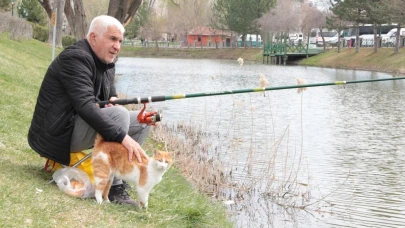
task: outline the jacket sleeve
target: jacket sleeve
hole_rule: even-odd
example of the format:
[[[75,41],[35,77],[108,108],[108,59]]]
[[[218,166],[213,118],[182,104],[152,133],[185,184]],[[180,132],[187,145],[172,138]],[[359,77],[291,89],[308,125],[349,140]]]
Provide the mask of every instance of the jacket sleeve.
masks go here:
[[[110,141],[122,142],[122,141],[126,134],[124,130],[118,125],[108,116],[103,113],[97,105],[94,91],[93,77],[97,73],[95,67],[94,62],[91,56],[79,50],[74,50],[75,53],[71,53],[68,55],[59,56],[60,66],[60,79],[65,90],[77,114],[97,132],[102,135],[105,140]]]

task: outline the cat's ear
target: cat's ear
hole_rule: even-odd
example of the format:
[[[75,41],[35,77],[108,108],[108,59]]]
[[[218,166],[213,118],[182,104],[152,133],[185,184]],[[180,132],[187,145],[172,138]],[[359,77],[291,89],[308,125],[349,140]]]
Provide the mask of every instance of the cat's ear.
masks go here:
[[[155,148],[154,151],[154,156],[159,156],[160,155],[160,151]]]

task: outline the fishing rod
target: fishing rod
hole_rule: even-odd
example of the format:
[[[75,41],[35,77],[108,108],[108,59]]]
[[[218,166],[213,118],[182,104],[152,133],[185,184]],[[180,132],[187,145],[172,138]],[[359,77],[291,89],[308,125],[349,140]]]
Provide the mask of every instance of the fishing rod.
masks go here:
[[[158,102],[176,99],[180,99],[200,97],[211,96],[225,95],[242,93],[259,92],[275,90],[280,90],[300,88],[315,87],[350,84],[372,82],[386,81],[397,80],[401,80],[405,79],[405,77],[393,77],[391,78],[371,79],[367,80],[345,81],[338,81],[322,83],[308,84],[302,84],[286,86],[254,88],[248,89],[229,90],[214,92],[207,92],[187,94],[162,95],[158,96],[144,97],[140,97],[129,99],[118,99],[112,102],[110,101],[102,101],[98,103],[99,105],[112,104],[118,104],[122,105],[131,104],[144,104],[154,102]]]

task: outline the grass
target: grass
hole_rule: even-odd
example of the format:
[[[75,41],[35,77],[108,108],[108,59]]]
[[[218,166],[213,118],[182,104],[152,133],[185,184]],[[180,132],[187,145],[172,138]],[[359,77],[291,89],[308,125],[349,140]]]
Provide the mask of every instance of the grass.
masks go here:
[[[154,47],[144,48],[138,47],[124,46],[121,51],[122,56],[132,57],[136,56],[151,57],[161,57],[182,58],[205,59],[203,58],[220,59],[227,59],[236,60],[240,57],[247,61],[262,61],[262,48],[218,48],[220,49],[212,48],[182,48],[178,49],[172,48],[161,48],[157,49]]]
[[[26,138],[38,92],[43,77],[51,60],[51,46],[34,40],[19,42],[8,39],[7,34],[0,34],[0,90],[2,94],[0,114],[0,199],[0,227],[164,227],[233,227],[226,215],[226,211],[223,205],[196,191],[178,170],[174,166],[166,173],[161,183],[156,186],[150,195],[149,209],[141,211],[129,206],[111,204],[101,205],[90,199],[84,200],[68,196],[60,191],[55,184],[47,184],[52,175],[42,170],[45,160],[36,153],[29,147]],[[156,144],[149,139],[145,145],[146,151],[151,151]],[[131,190],[130,194],[135,197],[135,192]]]
[[[379,48],[377,53],[373,53],[373,48],[360,48],[359,52],[355,54],[355,48],[343,48],[339,54],[336,48],[320,54],[316,56],[301,61],[301,65],[316,66],[328,67],[333,68],[338,68],[353,69],[374,71],[396,73],[405,74],[405,68],[403,64],[405,60],[405,53],[402,48],[399,53],[395,55],[393,48]]]

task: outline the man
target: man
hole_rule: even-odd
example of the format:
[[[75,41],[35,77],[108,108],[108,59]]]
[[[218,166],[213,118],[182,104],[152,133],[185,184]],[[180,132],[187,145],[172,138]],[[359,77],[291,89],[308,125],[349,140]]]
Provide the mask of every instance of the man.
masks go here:
[[[129,151],[129,160],[136,159],[140,162],[148,157],[140,146],[149,133],[150,128],[144,124],[137,123],[137,112],[129,111],[122,106],[114,106],[109,104],[104,107],[98,107],[97,102],[105,100],[114,101],[117,97],[114,84],[115,72],[115,61],[119,52],[125,29],[119,21],[112,17],[103,15],[92,20],[86,39],[81,40],[62,51],[49,67],[42,82],[28,135],[28,141],[33,150],[46,158],[68,166],[70,162],[70,153],[86,150],[92,147],[97,133],[101,134],[105,140],[119,142]],[[130,198],[125,189],[122,180],[114,179],[109,196],[110,201],[125,204],[135,204],[136,202]]]

